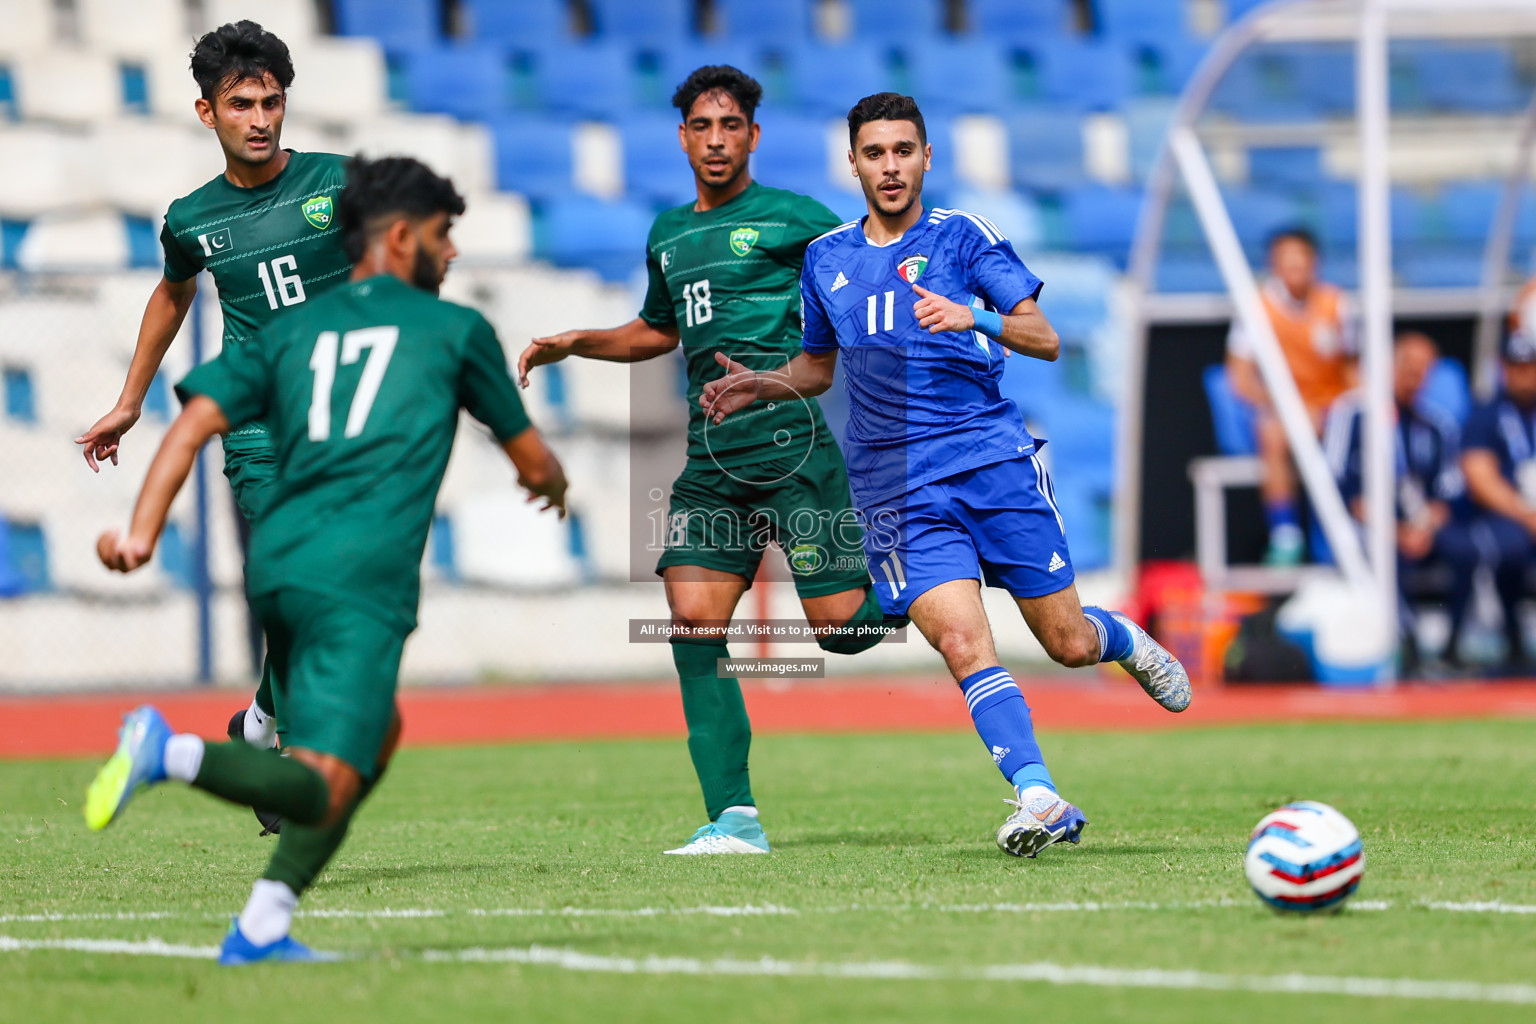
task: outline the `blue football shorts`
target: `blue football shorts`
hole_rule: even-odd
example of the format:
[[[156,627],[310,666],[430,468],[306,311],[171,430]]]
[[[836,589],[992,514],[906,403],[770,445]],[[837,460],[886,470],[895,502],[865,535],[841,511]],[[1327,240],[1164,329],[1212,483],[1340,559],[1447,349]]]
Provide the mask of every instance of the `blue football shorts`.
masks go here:
[[[1040,597],[1067,588],[1075,579],[1062,520],[1047,471],[1036,454],[971,469],[920,487],[899,498],[863,509],[866,528],[864,542],[875,589],[886,615],[904,616],[916,597],[938,585],[955,580],[977,579],[1019,598]]]

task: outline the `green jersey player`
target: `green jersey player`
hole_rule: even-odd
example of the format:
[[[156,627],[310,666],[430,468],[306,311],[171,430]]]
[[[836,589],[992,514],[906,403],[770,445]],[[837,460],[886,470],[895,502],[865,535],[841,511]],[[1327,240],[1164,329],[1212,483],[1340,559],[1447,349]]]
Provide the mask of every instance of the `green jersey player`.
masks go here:
[[[646,251],[650,286],[639,318],[615,329],[573,331],[534,340],[521,356],[519,369],[526,387],[528,369],[573,355],[623,362],[652,358],[682,345],[687,364],[690,410],[687,465],[672,487],[665,549],[658,562],[673,620],[672,651],[681,686],[690,753],[702,788],[709,822],[673,854],[768,853],[749,782],[750,725],[737,679],[722,676],[717,666],[728,654],[724,632],[742,595],[751,586],[767,541],[777,542],[787,556],[804,611],[825,650],[852,654],[883,639],[884,622],[861,551],[863,531],[851,504],[844,461],[814,399],[759,407],[749,419],[713,426],[696,404],[706,382],[718,375],[717,352],[766,369],[799,352],[801,332],[798,284],[806,244],[839,225],[838,218],[814,199],[755,183],[747,166],[761,131],[753,116],[763,91],[757,82],[733,67],[700,67],[680,86],[672,100],[683,116],[678,135],[694,172],[698,200],[657,216]]]
[[[225,157],[225,172],[169,206],[161,236],[165,271],[146,308],[127,378],[116,406],[78,440],[93,471],[108,457],[116,465],[122,436],[136,423],[149,388],[193,301],[198,272],[208,270],[216,283],[223,317],[225,347],[245,344],[279,312],[302,303],[343,282],[350,267],[332,221],[345,184],[344,156],[286,151],[280,145],[287,94],[295,72],[285,43],[249,20],[210,31],[199,40],[191,56],[191,71],[203,94],[195,106],[202,123],[215,132]],[[269,433],[260,421],[237,424],[224,440],[225,468],[239,511],[250,524],[260,515],[270,491],[275,463]],[[231,733],[260,746],[276,745],[276,723],[271,693],[271,659],[266,661],[256,699],[231,722]],[[276,818],[259,813],[265,827],[276,830]]]
[[[186,403],[150,467],[127,537],[108,531],[97,544],[107,567],[127,572],[147,562],[164,525],[167,511],[203,443],[255,419],[265,421],[277,466],[266,508],[254,523],[249,591],[271,643],[278,713],[285,723],[286,757],[239,742],[211,744],[192,734],[175,734],[154,707],[140,707],[126,718],[117,751],[91,784],[84,812],[89,826],[100,830],[119,815],[138,786],[174,778],[238,803],[273,808],[286,819],[270,864],[224,942],[221,963],[313,959],[316,955],[287,936],[298,898],[340,846],[356,806],[377,781],[392,753],[401,726],[394,695],[403,643],[416,624],[420,566],[438,492],[463,408],[495,434],[531,495],[563,515],[565,480],[560,464],[531,426],[495,332],[481,314],[435,296],[454,250],[447,231],[464,206],[451,184],[411,158],[353,162],[348,190],[338,204],[341,236],[356,265],[347,283],[273,321],[249,344],[232,345],[184,378],[177,391]]]

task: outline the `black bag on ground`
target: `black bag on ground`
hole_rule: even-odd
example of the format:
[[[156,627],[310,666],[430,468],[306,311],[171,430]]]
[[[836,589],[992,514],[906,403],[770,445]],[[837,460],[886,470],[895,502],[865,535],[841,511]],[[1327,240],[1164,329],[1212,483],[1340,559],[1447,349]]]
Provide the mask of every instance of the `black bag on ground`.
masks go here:
[[[1314,681],[1309,657],[1302,648],[1279,634],[1276,628],[1277,604],[1243,618],[1236,636],[1228,648],[1224,660],[1224,677],[1227,683],[1289,683]]]

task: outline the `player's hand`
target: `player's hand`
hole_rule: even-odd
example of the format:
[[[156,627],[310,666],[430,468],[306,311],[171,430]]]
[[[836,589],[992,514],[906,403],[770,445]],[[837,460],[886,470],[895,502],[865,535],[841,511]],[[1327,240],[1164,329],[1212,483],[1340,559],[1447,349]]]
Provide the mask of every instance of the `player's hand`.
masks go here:
[[[118,530],[108,530],[101,534],[97,542],[97,554],[103,565],[108,569],[124,573],[131,572],[148,562],[153,550],[153,543],[122,536]]]
[[[967,331],[974,328],[975,320],[970,306],[957,303],[915,284],[912,289],[921,297],[914,305],[914,312],[921,327],[925,328],[932,334],[955,331]]]
[[[730,359],[721,352],[717,352],[715,359],[727,371],[726,375],[705,384],[700,399],[700,405],[715,425],[719,425],[727,415],[745,408],[759,399],[761,383],[757,374],[740,363]]]
[[[539,508],[539,512],[555,510],[558,518],[563,520],[567,516],[566,499],[567,483],[562,476],[558,483],[537,491],[529,486],[523,479],[519,478],[519,482],[529,493],[525,503],[531,504],[542,500],[544,504]]]
[[[127,432],[137,421],[140,415],[138,410],[115,408],[104,416],[88,431],[76,439],[76,443],[84,446],[84,457],[93,472],[99,472],[99,462],[104,462],[109,458],[114,466],[118,464],[118,453],[121,435]]]
[[[580,332],[576,331],[568,331],[552,336],[534,338],[521,354],[518,361],[518,375],[520,384],[524,388],[529,387],[528,372],[531,368],[560,361],[570,355],[578,341]]]

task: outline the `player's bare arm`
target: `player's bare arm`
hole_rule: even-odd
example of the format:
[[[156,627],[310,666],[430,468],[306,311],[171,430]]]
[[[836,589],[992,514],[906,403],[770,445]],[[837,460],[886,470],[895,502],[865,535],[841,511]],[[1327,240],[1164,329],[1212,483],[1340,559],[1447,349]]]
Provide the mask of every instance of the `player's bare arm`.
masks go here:
[[[837,351],[823,353],[802,352],[783,366],[771,371],[754,371],[720,353],[716,353],[716,360],[726,371],[725,375],[706,384],[700,398],[700,405],[717,426],[727,416],[756,402],[820,395],[829,389],[834,379]]]
[[[127,574],[148,562],[164,528],[169,510],[186,479],[199,451],[213,435],[227,432],[231,426],[217,403],[204,396],[197,396],[188,403],[167,432],[150,466],[134,510],[128,534],[124,537],[116,530],[108,530],[98,538],[97,554],[107,568]]]
[[[657,328],[638,317],[617,328],[568,331],[555,335],[533,339],[518,359],[518,375],[523,388],[529,387],[528,372],[531,368],[560,361],[570,355],[616,362],[635,362],[650,359],[676,349],[681,337],[675,327]]]
[[[1497,458],[1492,451],[1480,448],[1470,448],[1461,455],[1461,466],[1469,495],[1478,506],[1521,523],[1531,534],[1536,535],[1536,509],[1531,509],[1518,490],[1502,475]]]
[[[84,456],[93,471],[99,472],[99,463],[110,459],[113,465],[117,464],[121,437],[139,420],[145,397],[169,347],[178,333],[197,291],[196,277],[178,283],[162,277],[150,297],[143,316],[134,353],[123,389],[114,407],[75,441],[84,446]]]
[[[1001,319],[1002,329],[996,340],[1011,352],[1053,362],[1059,357],[1060,345],[1058,336],[1034,299],[1024,299]],[[967,331],[976,329],[975,307],[955,302],[917,285],[912,286],[920,298],[913,306],[919,325],[933,334],[951,331]]]
[[[518,482],[529,494],[529,503],[543,499],[545,503],[540,510],[555,509],[562,520],[566,516],[565,499],[567,483],[562,464],[545,442],[536,428],[530,427],[503,443],[503,449],[511,460],[518,474]]]

